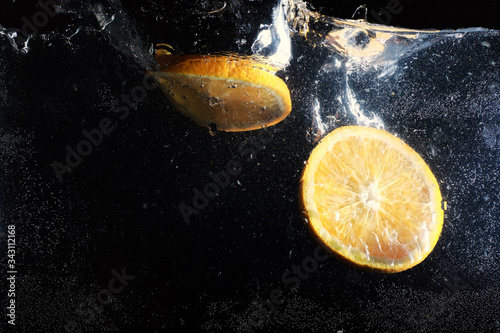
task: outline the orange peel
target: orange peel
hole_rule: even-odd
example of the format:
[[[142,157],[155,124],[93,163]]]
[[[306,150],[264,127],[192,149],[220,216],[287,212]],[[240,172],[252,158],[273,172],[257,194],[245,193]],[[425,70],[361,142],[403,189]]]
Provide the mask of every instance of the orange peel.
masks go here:
[[[291,112],[291,102],[290,93],[285,82],[275,75],[276,68],[246,57],[218,55],[173,55],[161,49],[156,52],[155,58],[162,68],[158,71],[149,71],[148,74],[155,78],[164,93],[174,107],[181,113],[190,118],[199,125],[224,131],[248,131],[274,125],[283,120]]]

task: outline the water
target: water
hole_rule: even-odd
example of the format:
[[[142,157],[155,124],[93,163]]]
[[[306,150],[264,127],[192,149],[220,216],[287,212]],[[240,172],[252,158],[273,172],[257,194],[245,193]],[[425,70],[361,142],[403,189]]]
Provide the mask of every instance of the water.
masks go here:
[[[321,16],[300,2],[290,3],[222,1],[162,4],[150,1],[134,12],[128,3],[116,1],[88,3],[74,0],[58,6],[55,14],[39,32],[24,36],[21,29],[2,27],[0,33],[1,174],[1,233],[9,223],[15,223],[24,248],[18,259],[25,266],[19,276],[19,323],[25,331],[60,330],[71,322],[84,331],[124,331],[136,327],[179,331],[192,329],[213,332],[235,331],[245,323],[257,331],[392,331],[487,330],[497,328],[499,259],[500,93],[500,32],[481,28],[441,31],[418,31]],[[351,269],[332,259],[314,262],[316,246],[301,217],[297,198],[298,184],[304,164],[316,142],[336,127],[355,124],[382,128],[402,138],[424,158],[439,181],[447,206],[443,232],[434,252],[424,262],[408,272],[387,276],[370,274]],[[210,134],[210,130],[191,123],[170,106],[166,98],[145,79],[145,72],[156,67],[152,56],[157,43],[168,43],[176,51],[187,53],[229,53],[259,57],[282,69],[277,73],[292,91],[292,113],[278,125],[254,132]],[[124,268],[136,278],[99,313],[81,312],[77,308],[108,285],[113,270]],[[273,298],[286,299],[262,317],[254,314],[261,303]],[[293,267],[305,264],[311,271],[305,279],[296,276]],[[218,193],[203,200],[200,193]],[[464,313],[474,317],[464,321]]]

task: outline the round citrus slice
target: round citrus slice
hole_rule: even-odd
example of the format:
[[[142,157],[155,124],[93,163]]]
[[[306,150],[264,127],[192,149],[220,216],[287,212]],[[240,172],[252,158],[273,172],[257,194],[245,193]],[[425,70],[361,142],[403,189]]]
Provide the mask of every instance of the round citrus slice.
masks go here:
[[[291,104],[290,93],[285,82],[274,74],[276,69],[248,58],[232,56],[188,55],[172,55],[161,49],[156,54],[155,59],[163,67],[160,71],[147,72],[156,79],[166,96],[177,110],[190,118],[199,125],[224,131],[247,131],[273,125],[284,119],[291,112]]]
[[[312,232],[330,252],[358,267],[381,272],[391,273],[403,271],[415,266],[426,258],[436,245],[442,229],[444,213],[441,207],[442,199],[438,183],[424,160],[410,147],[400,139],[383,130],[359,126],[346,126],[335,130],[322,139],[313,151],[303,171],[300,194],[305,214]]]

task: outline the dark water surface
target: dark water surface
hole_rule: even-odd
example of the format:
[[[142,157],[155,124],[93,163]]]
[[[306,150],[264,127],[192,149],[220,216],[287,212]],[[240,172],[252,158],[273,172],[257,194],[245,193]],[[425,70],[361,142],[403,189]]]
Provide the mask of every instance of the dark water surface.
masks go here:
[[[8,296],[10,282],[2,277],[2,332],[237,332],[415,332],[500,331],[500,266],[499,187],[500,165],[500,31],[483,29],[438,32],[397,30],[327,17],[311,23],[308,39],[290,27],[291,58],[279,75],[290,87],[293,104],[291,115],[278,125],[258,131],[210,135],[208,129],[196,126],[173,109],[159,89],[152,87],[143,74],[154,66],[151,55],[152,45],[164,41],[185,53],[226,51],[252,55],[254,42],[267,26],[272,33],[283,32],[272,15],[277,3],[263,1],[227,2],[222,12],[206,14],[225,5],[223,1],[119,3],[70,1],[54,9],[54,13],[24,45],[23,23],[13,19],[23,12],[16,1],[5,8],[0,37],[0,219],[2,276],[9,276],[7,251],[8,225],[16,225],[15,297]],[[442,235],[432,255],[413,269],[390,276],[358,271],[329,258],[325,260],[304,224],[298,205],[298,184],[304,164],[318,139],[335,128],[354,124],[381,127],[403,139],[424,158],[439,181],[447,207]],[[453,25],[437,26],[428,11],[410,13],[413,3],[400,1],[405,10],[392,16],[390,24],[413,28],[500,27],[486,24],[494,5],[484,12],[479,3],[473,20],[458,9],[461,20],[452,21],[452,11],[446,16]],[[325,13],[348,19],[359,4],[345,1],[336,8],[317,2]],[[258,52],[271,57],[288,40],[274,40]],[[199,201],[199,193],[218,180],[218,196]],[[6,306],[15,298],[15,329],[8,321]],[[196,207],[196,213],[182,216],[181,205]],[[35,6],[25,12],[29,21],[41,8]],[[328,43],[329,32],[340,38],[337,44]],[[224,169],[231,176],[228,182],[219,177]],[[384,11],[385,2],[372,8]],[[362,50],[374,50],[368,57]]]

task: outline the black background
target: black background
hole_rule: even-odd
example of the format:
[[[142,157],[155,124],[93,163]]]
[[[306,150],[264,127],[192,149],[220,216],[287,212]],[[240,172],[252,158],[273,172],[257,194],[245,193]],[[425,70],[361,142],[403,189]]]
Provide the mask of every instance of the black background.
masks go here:
[[[500,5],[499,1],[487,1],[483,0],[472,3],[458,3],[454,1],[432,1],[398,0],[403,9],[402,13],[392,16],[390,24],[396,26],[418,29],[455,29],[467,27],[484,27],[494,29],[500,28],[500,24],[497,15]],[[332,1],[326,0],[317,0],[309,2],[313,8],[326,15],[342,18],[351,18],[357,8],[361,5],[366,5],[369,11],[373,10],[377,12],[387,8],[390,1],[381,0],[366,2],[347,0]],[[18,0],[5,0],[0,6],[0,13],[2,17],[2,26],[7,27],[16,27],[21,28],[22,24],[21,18],[25,16],[30,17],[39,10],[38,1]],[[146,1],[139,2],[133,1],[122,1],[122,3],[132,16],[140,15],[141,8],[146,8],[155,4],[178,6],[181,2],[185,11],[196,6],[204,9],[211,6],[218,8],[217,0],[212,5],[205,1],[191,1],[182,3],[182,1],[166,1],[162,2]],[[57,18],[47,26],[47,30],[57,25],[61,18]],[[270,3],[269,1],[252,0],[245,3],[252,4]],[[369,22],[377,22],[369,17]]]
[[[498,229],[484,225],[498,221],[498,150],[482,149],[474,155],[467,148],[478,140],[473,133],[482,126],[482,119],[392,119],[388,127],[406,135],[411,146],[425,156],[438,179],[448,180],[442,194],[458,208],[448,211],[442,236],[433,254],[414,269],[390,276],[358,271],[331,259],[321,263],[294,291],[282,278],[283,273],[313,254],[317,245],[307,232],[298,207],[297,193],[299,176],[313,146],[306,134],[311,124],[308,116],[296,111],[280,125],[259,132],[210,134],[174,112],[158,89],[151,91],[123,121],[110,111],[114,99],[128,93],[143,80],[144,71],[114,48],[90,15],[57,14],[38,32],[49,37],[32,39],[28,54],[20,54],[2,42],[1,159],[1,225],[17,225],[18,256],[17,332],[65,332],[64,327],[75,327],[83,332],[235,332],[241,320],[249,322],[259,303],[269,298],[272,290],[281,290],[287,301],[253,326],[256,332],[413,332],[500,331],[498,265],[489,258],[498,258]],[[199,18],[185,14],[200,7],[205,11],[217,6],[203,2],[144,2],[122,1],[124,12],[134,23],[142,39],[154,44],[172,38],[174,46],[185,51],[202,47],[192,43],[195,33],[213,49],[235,51],[234,38],[251,36],[261,22],[268,20],[273,3],[263,1],[233,2],[234,9],[242,6],[255,11],[255,17],[235,20],[227,10],[226,22],[214,17],[214,30],[199,28]],[[479,26],[500,30],[499,3],[482,1],[467,5],[448,2],[399,1],[405,10],[391,18],[391,25],[422,29],[441,29]],[[59,183],[51,166],[54,161],[64,162],[67,146],[75,147],[84,137],[81,131],[96,128],[102,118],[111,118],[116,129]],[[231,160],[240,163],[242,170],[198,215],[192,215],[188,226],[177,208],[182,201],[191,205],[194,192],[212,181],[208,172],[221,172]],[[31,17],[39,8],[35,2],[7,1],[2,3],[0,24],[6,28],[22,28],[22,17]],[[122,268],[133,277],[126,287],[98,311],[90,304]],[[313,1],[313,6],[323,14],[350,19],[360,1]],[[291,77],[290,82],[295,111],[306,106],[308,77]],[[317,51],[308,64],[294,64],[302,74],[314,72],[326,51]],[[448,157],[444,160],[432,159],[427,142],[446,143],[439,153]],[[56,34],[86,26],[94,28],[75,35],[71,43]],[[475,176],[467,171],[467,165],[490,166]],[[385,9],[387,1],[368,3],[369,11]],[[475,180],[479,186],[451,183],[464,178]],[[72,9],[84,13],[87,7],[79,2]],[[296,53],[305,54],[311,50],[297,44]],[[499,122],[497,114],[484,117]],[[6,330],[17,331],[1,320]],[[368,13],[368,21],[376,22]]]

